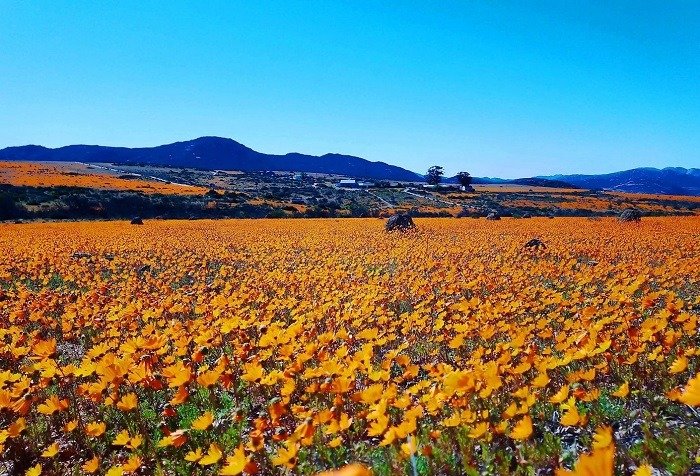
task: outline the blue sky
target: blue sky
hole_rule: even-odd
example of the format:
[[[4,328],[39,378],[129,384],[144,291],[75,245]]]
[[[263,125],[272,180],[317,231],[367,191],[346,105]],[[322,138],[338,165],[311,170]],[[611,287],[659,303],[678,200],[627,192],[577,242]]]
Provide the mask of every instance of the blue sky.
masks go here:
[[[150,146],[207,135],[231,137],[261,152],[345,153],[392,163],[422,172],[435,163],[443,165],[449,174],[465,169],[474,175],[512,177],[557,173],[597,173],[641,166],[700,166],[700,2],[694,1],[428,1],[279,1],[165,2],[0,1],[0,147],[32,143],[53,146],[77,143],[132,146]]]

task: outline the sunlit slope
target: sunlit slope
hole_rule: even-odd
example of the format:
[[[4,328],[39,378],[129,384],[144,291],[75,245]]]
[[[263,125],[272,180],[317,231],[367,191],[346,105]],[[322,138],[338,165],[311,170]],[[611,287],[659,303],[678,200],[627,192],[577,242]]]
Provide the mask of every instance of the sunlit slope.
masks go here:
[[[129,178],[109,171],[82,164],[68,162],[48,163],[0,161],[0,184],[6,184],[18,186],[49,187],[79,187],[109,190],[126,190],[146,193],[173,194],[185,195],[192,194],[201,194],[207,191],[206,188],[182,184],[167,183],[134,175]]]

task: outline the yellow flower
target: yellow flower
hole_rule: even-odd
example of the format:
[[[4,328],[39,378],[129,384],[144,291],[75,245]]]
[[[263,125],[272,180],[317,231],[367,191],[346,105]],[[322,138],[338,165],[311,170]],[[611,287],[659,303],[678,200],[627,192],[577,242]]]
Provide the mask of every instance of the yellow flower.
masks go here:
[[[649,465],[648,464],[644,464],[644,465],[639,466],[635,471],[633,476],[652,476],[653,472],[652,473],[653,468]]]
[[[123,411],[128,411],[132,410],[136,408],[138,404],[138,400],[136,394],[133,392],[123,396],[117,404],[118,408]]]
[[[198,462],[199,465],[204,466],[212,465],[217,463],[221,459],[223,454],[221,448],[217,444],[213,443],[209,447],[207,452]]]
[[[342,467],[336,470],[331,470],[322,472],[315,475],[317,476],[371,476],[372,472],[368,468],[363,465],[356,463]]]
[[[700,372],[695,377],[691,378],[688,383],[685,387],[678,400],[690,406],[700,406]]]
[[[56,441],[49,446],[42,452],[41,456],[47,458],[53,458],[59,451],[59,445]]]
[[[91,422],[86,425],[86,432],[89,436],[96,437],[100,436],[105,433],[106,428],[106,424],[103,422]]]
[[[243,445],[241,444],[234,452],[231,456],[227,457],[224,465],[220,470],[219,474],[223,476],[235,476],[243,472],[248,462]]]
[[[25,472],[25,476],[37,476],[41,475],[42,472],[42,468],[41,464],[36,464],[36,465],[30,468]]]
[[[683,355],[676,358],[670,367],[669,373],[674,374],[682,372],[687,368],[688,364],[688,360],[686,356]]]
[[[550,397],[549,402],[557,404],[563,402],[568,398],[569,392],[569,386],[567,385],[563,385],[557,393]]]
[[[533,426],[531,417],[528,415],[526,415],[518,422],[510,433],[510,437],[517,440],[523,440],[528,439],[532,435],[533,431]]]
[[[614,445],[610,445],[603,448],[594,449],[592,453],[581,455],[576,463],[573,471],[565,470],[560,468],[556,470],[555,475],[558,476],[613,476],[614,472],[614,463],[615,449]]]
[[[629,386],[627,382],[624,382],[616,391],[612,393],[612,395],[621,398],[625,398],[628,396],[629,392]]]
[[[605,448],[613,444],[613,434],[611,426],[602,426],[597,428],[593,437],[593,448],[596,449]]]
[[[99,468],[100,461],[98,457],[96,456],[84,463],[82,466],[83,471],[84,471],[89,474],[95,473]]]
[[[576,406],[577,405],[572,405],[562,416],[560,420],[561,425],[566,426],[574,426],[579,424],[581,418]]]
[[[204,431],[212,425],[213,419],[213,414],[208,411],[193,421],[191,426],[193,430],[197,430]]]

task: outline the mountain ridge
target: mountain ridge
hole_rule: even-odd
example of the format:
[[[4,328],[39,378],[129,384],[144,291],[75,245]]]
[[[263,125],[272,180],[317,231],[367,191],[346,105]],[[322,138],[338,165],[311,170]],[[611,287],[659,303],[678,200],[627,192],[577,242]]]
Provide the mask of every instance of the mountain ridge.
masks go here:
[[[562,174],[537,177],[545,179],[563,181],[581,188],[606,190],[635,193],[675,195],[689,195],[700,196],[700,169],[696,168],[670,167],[660,168],[646,167],[640,167],[627,170],[603,174],[576,174],[566,175]]]
[[[268,170],[334,174],[366,179],[400,181],[425,181],[424,176],[404,168],[379,161],[373,162],[359,157],[337,153],[328,153],[318,156],[294,152],[278,155],[259,152],[232,139],[213,136],[204,136],[200,138],[157,146],[132,148],[81,144],[50,148],[39,145],[12,146],[0,150],[0,160],[103,162],[122,164],[143,164],[215,170],[239,170],[247,172]],[[700,196],[700,168],[667,167],[662,169],[650,167],[642,167],[603,174],[561,174],[512,179],[485,177],[473,177],[473,184],[515,184],[535,186],[565,187],[638,193]],[[456,177],[445,177],[446,183],[457,183]]]
[[[153,147],[132,148],[91,145],[72,145],[54,148],[33,145],[9,147],[0,150],[0,160],[61,161],[76,161],[89,163],[100,162],[109,162],[121,164],[140,163],[178,167],[188,167],[210,169],[253,171],[270,170],[351,175],[369,179],[410,181],[423,180],[422,176],[406,169],[383,162],[373,162],[355,156],[332,153],[317,156],[293,152],[282,155],[267,154],[256,151],[232,139],[210,136]]]

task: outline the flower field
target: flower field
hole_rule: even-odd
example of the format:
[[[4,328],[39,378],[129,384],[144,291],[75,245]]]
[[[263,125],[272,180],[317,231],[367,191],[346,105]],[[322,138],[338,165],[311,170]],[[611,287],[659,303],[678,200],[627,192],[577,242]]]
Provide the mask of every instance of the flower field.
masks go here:
[[[150,194],[184,195],[205,193],[207,189],[203,187],[167,183],[136,176],[128,179],[122,178],[111,172],[82,164],[57,162],[51,163],[0,161],[0,184],[6,184],[18,186],[45,187],[80,187],[98,189],[126,191],[135,191]]]
[[[688,474],[700,469],[700,339],[700,218],[646,218],[638,225],[611,220],[561,219],[500,220],[417,219],[415,232],[386,234],[380,219],[310,220],[152,221],[138,227],[122,222],[0,224],[0,474],[311,474],[359,462],[344,474],[420,474]],[[535,236],[547,244],[545,249],[525,250],[522,245]]]

